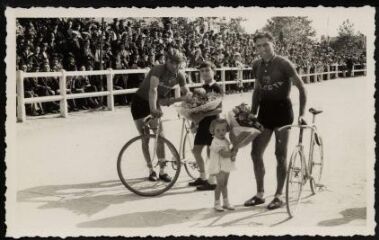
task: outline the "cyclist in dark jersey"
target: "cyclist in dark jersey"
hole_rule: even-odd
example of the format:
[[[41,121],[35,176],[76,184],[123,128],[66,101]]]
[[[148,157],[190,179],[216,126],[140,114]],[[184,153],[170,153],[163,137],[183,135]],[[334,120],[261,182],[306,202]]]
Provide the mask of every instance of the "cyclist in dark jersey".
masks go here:
[[[143,134],[144,119],[149,115],[157,117],[161,117],[163,114],[161,109],[161,105],[168,106],[176,101],[184,100],[184,98],[189,97],[191,93],[186,85],[185,74],[179,71],[180,66],[185,62],[185,58],[182,53],[175,49],[171,49],[168,53],[166,63],[161,65],[154,66],[149,72],[134,96],[131,105],[131,112],[136,126],[140,134]],[[148,157],[144,157],[149,169],[149,181],[158,181],[156,173],[154,172],[152,164]],[[169,97],[173,87],[178,84],[179,84],[183,97],[177,98],[175,99]],[[162,142],[158,141],[157,153],[159,162],[162,163],[165,157],[164,147]],[[160,164],[160,168],[159,179],[160,179],[166,182],[170,182],[171,178],[164,170],[164,164]],[[149,152],[147,143],[143,142],[143,146],[144,156],[148,156]],[[163,137],[163,129],[161,125],[160,127],[162,131],[161,134]]]
[[[275,135],[275,153],[277,160],[277,187],[274,199],[267,205],[268,209],[275,209],[281,207],[283,203],[281,196],[284,185],[287,170],[286,167],[287,148],[289,135],[289,131],[276,131],[281,127],[292,123],[294,119],[290,96],[290,92],[292,84],[298,88],[300,101],[299,115],[298,119],[299,123],[304,123],[304,112],[307,98],[305,88],[303,82],[296,72],[295,68],[289,60],[281,56],[275,55],[274,48],[273,38],[270,33],[258,33],[254,38],[255,45],[261,58],[253,63],[253,73],[256,80],[252,100],[252,114],[257,117],[260,123],[264,126],[265,130],[253,141],[251,154],[254,166],[254,170],[257,187],[257,194],[253,197],[245,202],[244,206],[253,206],[264,203],[264,180],[265,170],[263,160],[263,155],[274,131]]]

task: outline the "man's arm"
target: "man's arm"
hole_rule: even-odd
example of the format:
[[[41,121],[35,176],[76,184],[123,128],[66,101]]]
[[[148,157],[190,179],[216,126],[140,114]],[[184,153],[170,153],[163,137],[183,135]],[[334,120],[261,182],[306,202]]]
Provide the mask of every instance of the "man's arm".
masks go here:
[[[300,107],[299,110],[299,118],[302,117],[304,117],[306,104],[307,100],[307,95],[304,83],[297,73],[291,77],[290,78],[290,79],[294,85],[298,88],[299,92]]]
[[[252,114],[256,115],[257,114],[260,100],[261,88],[261,86],[258,80],[256,79],[255,78],[254,87],[254,88],[252,96],[252,106],[251,110]]]
[[[156,106],[158,96],[158,92],[157,90],[159,82],[159,78],[155,76],[151,76],[150,82],[149,97],[149,105],[151,113],[153,113],[153,114],[157,112],[157,104]]]

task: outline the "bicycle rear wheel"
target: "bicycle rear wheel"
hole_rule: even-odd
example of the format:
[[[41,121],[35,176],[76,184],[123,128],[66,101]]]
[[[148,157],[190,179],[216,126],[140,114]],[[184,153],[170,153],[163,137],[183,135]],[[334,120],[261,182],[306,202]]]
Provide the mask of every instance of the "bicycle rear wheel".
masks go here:
[[[304,176],[305,170],[303,153],[298,147],[292,154],[289,165],[287,173],[286,190],[286,201],[287,211],[290,217],[295,216],[296,211],[300,201],[304,180]]]
[[[181,169],[180,164],[181,164],[179,155],[172,143],[163,137],[158,137],[162,142],[164,147],[165,157],[164,162],[158,162],[157,151],[157,142],[156,135],[151,134],[144,136],[138,136],[132,139],[125,144],[118,155],[117,168],[118,174],[120,179],[127,189],[141,196],[155,196],[163,193],[172,187],[178,178]],[[155,181],[149,181],[148,177],[149,171],[145,157],[150,160],[155,172],[158,174],[160,167],[164,167],[166,173],[172,178],[172,182],[165,182],[161,180]],[[144,137],[146,141],[146,156],[143,152],[143,146],[142,141]],[[171,167],[174,165],[180,166],[176,168]]]
[[[182,153],[182,157],[184,164],[185,169],[187,173],[191,178],[195,180],[200,177],[200,174],[199,167],[193,155],[192,150],[194,145],[194,141],[193,134],[188,132],[185,135],[183,143]]]
[[[310,165],[310,173],[312,177],[311,176],[310,184],[312,193],[314,194],[318,191],[316,190],[320,188],[323,186],[321,183],[322,174],[324,166],[324,154],[323,143],[322,139],[319,135],[315,133],[315,141],[313,141],[313,145],[310,162],[309,167]]]

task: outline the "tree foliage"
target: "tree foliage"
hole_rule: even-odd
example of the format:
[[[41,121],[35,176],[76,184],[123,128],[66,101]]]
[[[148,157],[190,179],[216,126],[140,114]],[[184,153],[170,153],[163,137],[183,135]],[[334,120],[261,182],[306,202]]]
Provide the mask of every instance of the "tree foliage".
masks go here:
[[[307,18],[309,17],[295,17],[292,16],[288,17],[273,17],[269,19],[267,23],[262,30],[270,32],[273,36],[276,42],[279,42],[283,44],[307,43],[312,41],[312,38],[316,35],[315,31],[311,25],[312,21]]]
[[[349,55],[363,52],[365,48],[365,36],[359,32],[356,32],[354,28],[354,24],[352,23],[347,19],[339,26],[338,31],[338,36],[330,42],[330,46],[338,53],[346,55]]]

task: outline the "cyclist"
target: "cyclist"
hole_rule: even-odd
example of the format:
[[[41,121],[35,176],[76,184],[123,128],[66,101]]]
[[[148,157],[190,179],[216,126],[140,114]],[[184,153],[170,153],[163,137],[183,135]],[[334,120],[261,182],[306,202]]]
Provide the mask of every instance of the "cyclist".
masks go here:
[[[277,188],[274,198],[267,207],[269,209],[275,209],[281,207],[283,203],[281,196],[285,181],[286,173],[286,160],[289,131],[277,131],[280,127],[293,123],[293,112],[290,97],[290,90],[293,83],[298,89],[300,102],[299,115],[299,123],[305,122],[303,117],[307,98],[304,83],[298,75],[292,63],[287,59],[281,56],[275,55],[274,49],[273,36],[269,33],[265,32],[256,34],[253,39],[256,47],[261,58],[253,63],[253,73],[256,80],[252,100],[252,113],[255,117],[259,108],[258,119],[265,129],[259,136],[255,138],[252,144],[252,149],[251,156],[253,161],[255,177],[257,186],[257,194],[245,202],[244,206],[254,206],[265,202],[264,195],[264,177],[265,171],[263,159],[264,152],[271,138],[273,132],[275,132],[276,143],[275,148],[275,153],[277,160]]]
[[[167,61],[163,64],[157,65],[152,68],[147,75],[134,96],[131,105],[131,112],[137,129],[141,135],[144,134],[144,120],[149,115],[156,117],[161,117],[163,114],[160,106],[168,106],[176,101],[184,100],[185,97],[190,97],[191,93],[186,85],[185,73],[179,71],[180,67],[185,63],[185,58],[182,53],[175,49],[171,48],[168,52],[167,57]],[[158,141],[157,154],[160,167],[159,179],[166,182],[170,182],[171,178],[165,171],[164,161],[165,157],[163,142]],[[149,169],[149,181],[157,181],[158,177],[153,168],[149,154],[147,138],[143,143],[143,151],[146,163]],[[172,87],[177,84],[179,84],[181,92],[184,97],[175,99],[170,97]],[[161,134],[163,137],[163,128],[160,124]]]

